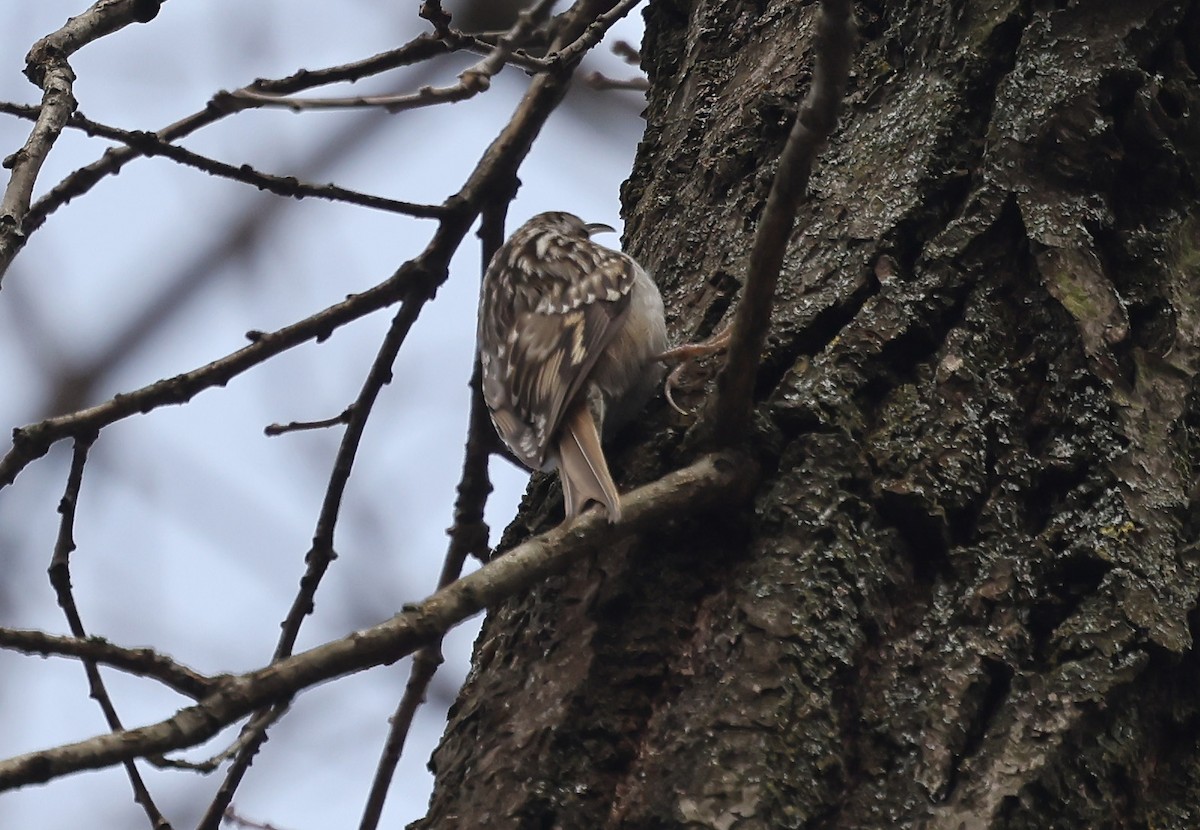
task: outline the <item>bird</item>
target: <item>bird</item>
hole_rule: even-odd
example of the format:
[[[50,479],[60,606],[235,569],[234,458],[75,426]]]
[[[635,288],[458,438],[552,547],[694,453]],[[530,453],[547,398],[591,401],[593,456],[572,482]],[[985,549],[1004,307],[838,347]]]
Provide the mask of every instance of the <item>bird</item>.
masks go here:
[[[482,393],[498,436],[518,460],[529,469],[547,472],[557,469],[561,477],[567,521],[579,516],[591,501],[603,505],[612,524],[621,519],[621,498],[609,470],[601,441],[639,413],[661,381],[664,369],[658,359],[668,345],[662,297],[652,278],[632,257],[591,240],[594,234],[615,230],[601,223],[586,223],[573,213],[548,212],[535,215],[515,231],[492,257],[481,284],[477,334]]]

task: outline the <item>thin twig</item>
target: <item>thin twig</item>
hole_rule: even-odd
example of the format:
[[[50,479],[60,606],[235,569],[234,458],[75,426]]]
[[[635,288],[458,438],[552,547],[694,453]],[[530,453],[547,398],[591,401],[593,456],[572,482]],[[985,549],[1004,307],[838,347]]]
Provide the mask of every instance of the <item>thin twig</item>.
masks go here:
[[[329,563],[336,557],[333,541],[342,501],[366,423],[381,390],[392,379],[392,367],[401,347],[424,305],[432,294],[407,297],[394,318],[356,399],[350,408],[350,417],[335,459],[319,515],[311,548],[306,556],[307,570],[301,581],[301,587],[283,624],[274,659],[280,659],[290,655],[304,617],[312,613],[316,589]]]
[[[619,0],[607,11],[598,15],[590,25],[571,42],[565,46],[553,51],[543,60],[550,69],[556,66],[574,67],[590,49],[594,47],[614,24],[625,16],[643,0]]]
[[[768,331],[776,285],[800,200],[806,189],[816,152],[835,125],[839,107],[848,78],[855,38],[855,30],[850,0],[821,0],[817,23],[814,68],[810,88],[802,104],[784,147],[762,217],[757,228],[748,262],[745,289],[735,314],[728,356],[717,381],[717,394],[707,416],[714,425],[714,437],[723,446],[743,440],[749,428],[758,367]]]
[[[613,8],[597,17],[593,24],[571,43],[543,58],[535,58],[514,48],[533,35],[536,23],[553,4],[553,0],[539,0],[534,6],[520,13],[517,22],[509,32],[496,39],[494,46],[484,59],[460,73],[457,84],[441,87],[425,86],[415,92],[399,94],[309,98],[293,98],[270,94],[259,88],[246,87],[223,95],[214,101],[218,107],[240,109],[251,107],[281,107],[296,111],[320,109],[377,107],[393,112],[464,101],[490,88],[492,78],[508,63],[518,64],[530,72],[543,72],[575,66],[585,53],[599,41],[615,21],[626,14],[642,0],[620,0]],[[446,28],[438,28],[438,36],[442,41],[465,49],[478,50],[486,44],[482,39]],[[429,18],[436,27],[450,19],[437,3],[422,7],[436,6]],[[638,88],[636,79],[608,88]]]
[[[258,740],[272,724],[281,718],[288,708],[286,703],[262,709],[253,716],[239,734],[238,738],[227,747],[209,758],[199,761],[192,761],[176,758],[169,758],[164,755],[150,755],[146,757],[147,761],[158,768],[189,771],[207,774],[215,771],[222,764],[240,753],[253,741]]]
[[[236,166],[213,159],[160,139],[157,133],[146,131],[130,131],[105,125],[87,118],[77,111],[68,119],[67,126],[84,131],[87,135],[118,141],[137,150],[145,157],[160,156],[215,176],[250,185],[273,194],[298,199],[314,197],[420,218],[437,218],[445,212],[443,206],[414,203],[355,191],[332,184],[322,185],[302,181],[293,176],[280,176],[259,171],[247,164]],[[0,102],[0,112],[35,120],[41,107]]]
[[[522,40],[523,48],[513,48],[506,57],[505,62],[522,69],[531,75],[546,70],[542,60],[529,54],[526,50],[546,41],[548,26],[542,25],[526,35]],[[455,49],[485,55],[491,52],[505,32],[464,33],[457,30],[451,30],[441,39]]]
[[[613,526],[602,511],[592,511],[529,540],[382,623],[231,679],[202,701],[158,723],[33,752],[0,761],[0,792],[29,784],[40,783],[80,770],[103,768],[133,758],[185,748],[203,742],[251,712],[323,682],[372,667],[394,663],[476,613],[510,599],[581,558],[674,521],[693,521],[719,506],[722,516],[743,504],[753,494],[759,470],[745,455],[731,451],[708,455],[622,497],[623,521]]]
[[[450,41],[424,32],[403,45],[357,61],[314,70],[302,69],[282,78],[272,79],[257,79],[244,87],[258,92],[285,95],[335,83],[354,82],[405,66],[409,66],[455,52],[455,47]],[[215,102],[222,94],[218,93],[209,106],[215,106]]]
[[[245,88],[229,93],[236,106],[284,107],[295,111],[337,108],[379,107],[393,113],[423,107],[464,101],[490,88],[492,79],[508,62],[516,46],[524,42],[534,31],[538,23],[553,4],[553,0],[538,0],[529,8],[521,11],[511,29],[499,38],[483,59],[459,73],[457,84],[441,87],[425,86],[412,93],[342,97],[298,98],[283,97]],[[430,9],[435,27],[450,18],[439,6]],[[451,31],[439,29],[439,35],[447,42],[452,38]]]
[[[449,532],[450,540],[437,585],[439,591],[458,579],[467,557],[472,554],[484,561],[488,550],[489,531],[483,515],[492,486],[488,474],[488,462],[495,435],[481,390],[481,365],[476,355],[470,382],[471,402],[463,465],[454,508],[454,520]],[[429,686],[443,660],[440,638],[422,647],[414,655],[410,675],[403,694],[390,720],[390,728],[376,770],[360,824],[360,830],[376,830],[388,791],[418,708],[424,701]],[[482,270],[486,271],[492,256],[502,243],[509,196],[490,203],[484,210],[480,229]]]
[[[70,630],[77,639],[85,639],[87,634],[73,596],[70,572],[70,553],[76,549],[73,533],[74,523],[83,474],[90,447],[97,436],[93,435],[77,439],[65,491],[58,509],[62,517],[48,574],[59,604],[67,619]],[[115,733],[121,732],[124,728],[105,686],[96,662],[84,656],[81,660],[88,679],[90,694],[100,707],[111,730]],[[134,800],[141,805],[155,830],[170,830],[170,826],[155,804],[132,758],[122,761],[134,793]]]
[[[258,92],[284,95],[334,83],[353,82],[403,66],[412,65],[432,58],[463,51],[485,55],[490,54],[506,30],[471,33],[448,28],[442,33],[423,33],[404,45],[355,62],[317,70],[301,69],[291,75],[278,79],[259,79],[244,87]],[[519,49],[509,55],[508,62],[530,71],[540,71],[546,67]],[[530,46],[536,45],[547,36],[543,27],[530,34],[525,43]]]
[[[264,434],[271,437],[291,432],[321,429],[349,423],[353,410],[353,406],[349,406],[338,415],[327,419],[306,422],[294,421],[284,424],[273,423],[264,428]]]
[[[488,89],[490,85],[490,76],[466,70],[461,74],[459,83],[445,87],[423,86],[415,92],[392,95],[377,95],[319,98],[287,98],[266,95],[245,88],[228,94],[237,101],[242,109],[253,107],[276,107],[289,109],[295,112],[323,109],[380,108],[392,113],[446,103],[460,102]]]
[[[193,699],[199,699],[211,693],[223,680],[223,676],[210,677],[199,673],[154,650],[147,648],[126,648],[115,645],[100,637],[65,637],[34,630],[0,628],[0,647],[31,655],[68,657],[86,660],[98,665],[106,665],[131,674],[156,680],[171,689]]]

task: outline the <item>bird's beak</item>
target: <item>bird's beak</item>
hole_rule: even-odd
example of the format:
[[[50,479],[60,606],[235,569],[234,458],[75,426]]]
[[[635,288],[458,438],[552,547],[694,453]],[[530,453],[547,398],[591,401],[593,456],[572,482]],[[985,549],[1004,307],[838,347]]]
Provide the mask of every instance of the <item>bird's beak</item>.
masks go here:
[[[611,233],[615,232],[615,229],[608,225],[603,223],[589,223],[584,226],[589,236],[589,237],[598,233]]]

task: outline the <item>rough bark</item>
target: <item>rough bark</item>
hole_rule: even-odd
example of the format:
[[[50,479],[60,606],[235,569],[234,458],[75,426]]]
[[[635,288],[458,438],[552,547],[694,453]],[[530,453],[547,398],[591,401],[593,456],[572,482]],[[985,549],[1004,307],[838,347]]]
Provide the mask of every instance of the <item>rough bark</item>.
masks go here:
[[[1200,673],[1191,629],[1200,579],[1196,469],[1200,456],[1200,207],[1200,2],[910,0],[858,4],[862,40],[841,125],[822,155],[785,264],[767,358],[758,377],[763,403],[751,445],[770,469],[751,509],[660,533],[602,555],[491,613],[478,642],[474,669],[433,760],[438,784],[424,828],[1042,828],[1195,827],[1200,820]],[[653,0],[642,54],[651,80],[646,136],[625,193],[629,250],[658,275],[680,340],[708,334],[735,299],[753,229],[811,64],[812,3]],[[614,462],[626,487],[680,464],[691,450],[683,423],[658,403]],[[543,483],[531,499],[544,521],[555,498]]]

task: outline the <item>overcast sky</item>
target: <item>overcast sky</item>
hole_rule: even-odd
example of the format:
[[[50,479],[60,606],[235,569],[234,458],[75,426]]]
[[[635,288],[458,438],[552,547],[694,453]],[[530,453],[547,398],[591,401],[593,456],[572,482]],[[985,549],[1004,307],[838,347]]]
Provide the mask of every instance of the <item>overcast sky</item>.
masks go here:
[[[46,416],[64,396],[83,406],[202,365],[245,345],[245,331],[278,329],[383,280],[427,243],[435,223],[315,200],[287,201],[159,159],[140,159],[53,214],[15,261],[0,293],[0,451],[7,451],[10,429]],[[265,424],[336,416],[356,397],[394,308],[339,329],[326,343],[300,346],[184,406],[161,409],[105,428],[86,470],[76,524],[72,573],[77,601],[88,632],[127,646],[152,646],[203,672],[244,671],[268,661],[300,576],[340,434],[337,429],[264,438]],[[472,234],[453,264],[450,281],[423,312],[368,423],[335,538],[338,552],[297,645],[303,649],[380,621],[430,592],[440,567],[461,462],[479,270],[478,248]],[[199,109],[219,89],[358,59],[398,45],[423,30],[417,2],[290,0],[169,0],[153,23],[130,27],[86,47],[72,58],[80,111],[95,120],[129,129],[157,129]],[[486,94],[465,103],[383,117],[359,111],[241,113],[195,134],[181,143],[224,161],[412,201],[439,202],[457,189],[509,115],[529,79],[510,67]],[[408,668],[408,662],[322,687],[303,696],[272,733],[234,799],[239,814],[287,830],[357,826],[373,769]],[[642,131],[638,92],[577,94],[550,122],[521,171],[523,185],[510,213],[510,229],[539,210],[563,209],[620,227],[618,194]],[[45,572],[53,548],[70,447],[61,443],[0,494],[0,625],[67,633]],[[0,756],[6,757],[107,731],[79,663],[0,652]],[[0,796],[0,828],[146,826],[120,767]],[[400,765],[381,827],[400,827],[423,814],[431,780],[424,767],[467,666],[478,620],[451,634],[444,665]],[[0,3],[0,99],[37,104],[40,92],[20,74],[29,45],[87,7],[86,0]],[[175,828],[193,826],[222,777],[159,771],[142,764],[150,791]],[[128,727],[160,720],[187,702],[149,682],[105,672],[114,703]],[[73,169],[97,159],[108,143],[68,131],[43,168],[35,198]],[[357,84],[351,94],[451,83],[469,56]],[[489,517],[495,537],[513,513],[528,476],[495,461]],[[14,152],[28,136],[29,123],[0,115],[0,156]],[[634,73],[602,46],[590,65],[620,78]],[[641,41],[637,11],[608,38]],[[229,744],[229,730],[187,758],[203,759]],[[135,325],[159,303],[169,309],[155,325]]]

